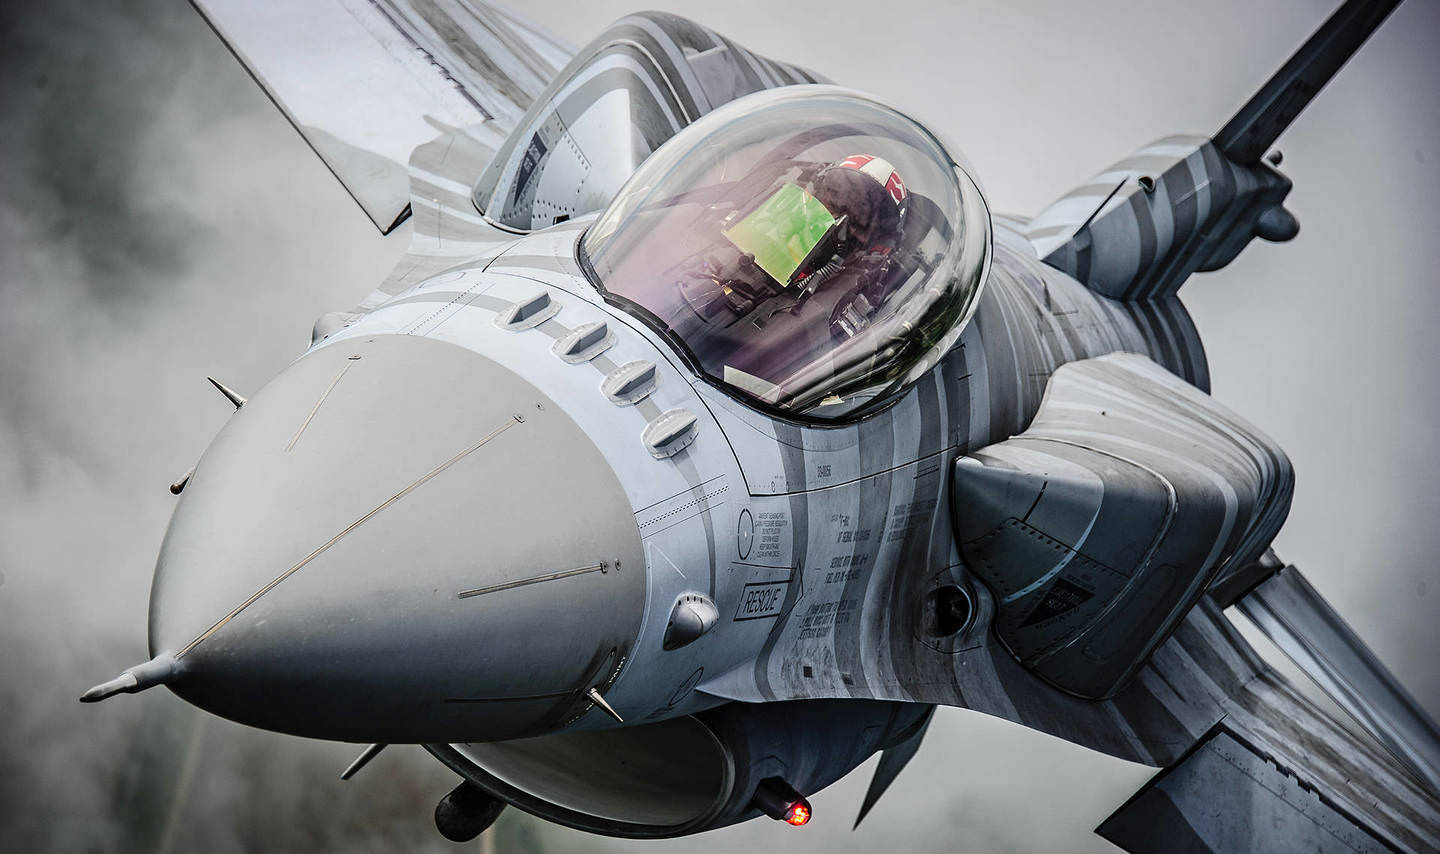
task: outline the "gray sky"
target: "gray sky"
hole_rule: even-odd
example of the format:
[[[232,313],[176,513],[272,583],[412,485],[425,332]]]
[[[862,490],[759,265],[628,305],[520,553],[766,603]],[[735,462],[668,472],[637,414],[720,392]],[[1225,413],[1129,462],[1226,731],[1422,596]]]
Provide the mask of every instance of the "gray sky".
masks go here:
[[[356,750],[255,732],[198,714],[162,691],[83,708],[74,699],[82,689],[144,658],[148,580],[173,500],[164,487],[191,466],[229,412],[202,378],[212,372],[243,392],[257,388],[303,350],[314,318],[367,294],[402,251],[406,233],[383,239],[195,13],[181,2],[0,4],[0,316],[0,721],[0,819],[18,850],[453,850],[433,833],[429,812],[454,777],[417,751],[390,751],[350,784],[334,777]],[[1301,568],[1434,714],[1440,713],[1440,621],[1436,621],[1440,458],[1436,271],[1440,266],[1440,4],[1413,1],[1403,6],[1280,141],[1302,234],[1288,246],[1254,245],[1226,270],[1196,277],[1182,293],[1206,339],[1217,396],[1278,439],[1299,474],[1295,506],[1276,549]],[[800,63],[915,113],[965,150],[997,210],[1029,214],[1141,145],[1170,132],[1213,132],[1334,7],[1331,0],[1118,3],[1012,2],[645,2],[698,19],[763,54]],[[677,845],[603,842],[508,814],[500,829],[512,850],[764,850],[869,851],[903,838],[907,850],[954,850],[958,832],[978,851],[1074,849],[1072,833],[1145,777],[1142,771],[973,714],[940,714],[924,750],[857,834],[847,830],[868,779],[869,764],[815,799],[816,821],[799,832],[758,821]],[[533,0],[521,11],[577,45],[633,6],[604,0],[580,4]]]

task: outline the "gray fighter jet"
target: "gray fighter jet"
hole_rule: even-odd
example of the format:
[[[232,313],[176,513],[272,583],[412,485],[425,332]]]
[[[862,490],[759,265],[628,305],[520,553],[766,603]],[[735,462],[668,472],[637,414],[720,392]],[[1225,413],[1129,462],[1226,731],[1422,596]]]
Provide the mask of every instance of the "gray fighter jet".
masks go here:
[[[627,16],[575,54],[509,13],[473,0],[321,0],[308,4],[199,0],[198,7],[383,232],[413,219],[411,251],[369,299],[318,320],[310,350],[250,399],[215,381],[237,411],[195,467],[171,487],[180,498],[156,566],[149,630],[152,659],[85,693],[85,702],[163,684],[197,707],[260,729],[368,744],[347,777],[389,744],[420,744],[462,779],[435,811],[440,832],[459,841],[480,834],[507,804],[570,828],[632,838],[682,836],[762,816],[804,825],[810,796],[882,750],[861,818],[916,752],[936,704],[973,708],[1158,771],[1095,831],[1127,851],[1440,850],[1440,735],[1430,719],[1302,577],[1268,550],[1291,504],[1292,466],[1272,440],[1209,396],[1205,350],[1176,292],[1192,273],[1224,267],[1254,238],[1285,242],[1298,232],[1270,144],[1396,5],[1349,0],[1215,136],[1172,136],[1139,150],[1031,218],[993,214],[960,151],[893,108],[667,13]],[[1334,720],[1270,668],[1222,612],[1240,609],[1355,720]]]

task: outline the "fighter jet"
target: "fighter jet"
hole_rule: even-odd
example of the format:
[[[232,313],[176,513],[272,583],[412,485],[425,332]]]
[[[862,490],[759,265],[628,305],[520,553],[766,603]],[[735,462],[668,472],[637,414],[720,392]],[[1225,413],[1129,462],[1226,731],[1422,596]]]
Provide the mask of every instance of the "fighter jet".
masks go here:
[[[383,233],[412,220],[411,251],[368,299],[318,320],[309,350],[251,397],[212,380],[236,412],[193,469],[170,487],[180,497],[157,562],[148,630],[152,659],[84,693],[84,702],[162,685],[203,710],[277,733],[367,744],[347,778],[389,744],[421,745],[461,779],[435,810],[441,834],[474,839],[508,805],[570,828],[632,839],[682,836],[765,816],[797,827],[812,819],[808,798],[880,751],[862,819],[918,750],[935,706],[968,707],[1158,771],[1095,830],[1126,851],[1440,850],[1440,737],[1434,724],[1311,586],[1269,549],[1289,510],[1294,474],[1281,447],[1210,396],[1205,351],[1177,292],[1193,273],[1225,267],[1255,238],[1283,243],[1299,231],[1271,144],[1396,4],[1348,0],[1218,133],[1167,137],[1127,157],[1032,217],[994,214],[960,149],[900,111],[803,68],[759,56],[700,24],[661,12],[626,16],[574,53],[510,13],[474,0],[283,3],[200,0],[196,5]],[[1223,613],[1234,605],[1355,719],[1334,720],[1270,667]]]

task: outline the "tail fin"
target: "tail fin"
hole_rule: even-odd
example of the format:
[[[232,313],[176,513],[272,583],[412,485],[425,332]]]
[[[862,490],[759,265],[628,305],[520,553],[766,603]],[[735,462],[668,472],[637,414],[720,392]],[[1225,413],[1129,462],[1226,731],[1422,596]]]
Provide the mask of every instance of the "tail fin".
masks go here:
[[[1025,231],[1040,257],[1108,297],[1129,300],[1159,300],[1174,293],[1193,272],[1218,269],[1231,262],[1254,237],[1281,243],[1296,236],[1300,225],[1282,203],[1293,184],[1261,158],[1269,146],[1388,15],[1400,0],[1348,0],[1213,138],[1193,136],[1170,137],[1148,146],[1060,199],[1032,219]]]

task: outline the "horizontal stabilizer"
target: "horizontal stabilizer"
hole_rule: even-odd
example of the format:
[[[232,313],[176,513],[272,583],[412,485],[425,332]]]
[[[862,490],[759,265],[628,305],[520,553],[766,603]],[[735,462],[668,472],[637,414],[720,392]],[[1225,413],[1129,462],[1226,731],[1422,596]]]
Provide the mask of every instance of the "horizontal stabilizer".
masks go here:
[[[1394,850],[1366,827],[1365,823],[1313,789],[1291,769],[1283,767],[1222,725],[1180,762],[1159,775],[1104,822],[1095,832],[1131,854],[1265,852],[1276,854],[1353,854]]]

